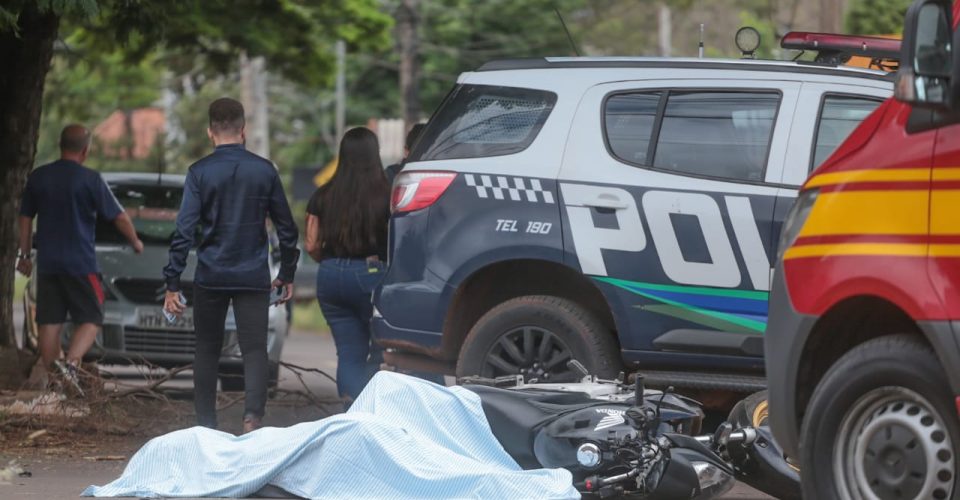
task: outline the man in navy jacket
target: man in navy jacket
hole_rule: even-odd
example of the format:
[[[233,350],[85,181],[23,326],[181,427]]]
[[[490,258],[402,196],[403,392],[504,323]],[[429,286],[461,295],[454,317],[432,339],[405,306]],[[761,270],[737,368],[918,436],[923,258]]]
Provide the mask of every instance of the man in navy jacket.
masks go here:
[[[195,406],[199,425],[216,428],[216,391],[218,364],[221,353],[227,311],[232,302],[244,367],[245,397],[244,433],[260,427],[266,404],[268,375],[267,341],[268,315],[271,288],[283,289],[282,303],[292,298],[294,275],[299,257],[298,234],[277,170],[270,161],[247,151],[244,146],[244,109],[238,101],[222,97],[210,105],[208,135],[215,146],[214,152],[193,164],[188,170],[182,203],[164,274],[167,288],[164,309],[179,316],[186,308],[179,302],[180,280],[190,250],[196,243],[198,263],[195,275],[193,300],[196,343],[194,370]],[[276,229],[280,244],[281,264],[279,274],[271,283],[266,222],[268,215]]]

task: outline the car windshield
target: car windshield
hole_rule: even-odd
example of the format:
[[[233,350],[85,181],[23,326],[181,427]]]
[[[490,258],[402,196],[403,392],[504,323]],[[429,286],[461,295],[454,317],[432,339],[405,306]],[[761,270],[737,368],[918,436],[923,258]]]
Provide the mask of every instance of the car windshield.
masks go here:
[[[183,187],[177,186],[126,184],[111,184],[111,190],[132,221],[141,240],[145,243],[169,244],[176,227],[175,223],[183,193]],[[125,240],[112,224],[102,220],[97,229],[97,241],[107,243],[123,243]]]

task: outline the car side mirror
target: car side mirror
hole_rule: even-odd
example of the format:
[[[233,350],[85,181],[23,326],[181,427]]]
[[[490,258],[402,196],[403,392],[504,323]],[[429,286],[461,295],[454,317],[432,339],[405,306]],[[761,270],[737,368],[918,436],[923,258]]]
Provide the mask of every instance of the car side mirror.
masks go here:
[[[948,0],[916,0],[907,11],[903,41],[901,50],[902,54],[895,87],[895,97],[900,101],[923,107],[945,108],[953,105],[954,66],[953,35],[951,13],[952,7]]]

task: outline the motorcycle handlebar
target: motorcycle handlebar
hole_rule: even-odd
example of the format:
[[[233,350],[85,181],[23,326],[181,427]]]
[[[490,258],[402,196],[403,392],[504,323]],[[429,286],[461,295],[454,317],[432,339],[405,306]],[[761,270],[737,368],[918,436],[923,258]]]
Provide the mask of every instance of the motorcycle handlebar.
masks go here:
[[[745,427],[730,433],[726,443],[714,443],[714,435],[707,435],[695,436],[694,439],[705,445],[711,445],[718,444],[722,445],[733,444],[750,445],[756,440],[757,436],[756,430],[750,427]]]

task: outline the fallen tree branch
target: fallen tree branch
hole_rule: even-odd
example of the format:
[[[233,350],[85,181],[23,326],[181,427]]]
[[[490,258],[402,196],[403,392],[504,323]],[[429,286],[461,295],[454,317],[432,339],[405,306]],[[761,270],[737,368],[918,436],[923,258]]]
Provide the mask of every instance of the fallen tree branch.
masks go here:
[[[192,369],[192,365],[186,365],[166,371],[168,372],[160,377],[155,379],[149,384],[142,386],[134,386],[129,389],[123,391],[119,391],[108,394],[107,399],[118,399],[141,393],[152,396],[156,395],[155,389],[164,383],[172,379],[181,372]],[[116,382],[114,383],[118,385],[130,385]]]
[[[331,382],[336,383],[336,379],[324,371],[316,368],[309,368],[300,366],[290,363],[281,361],[279,365],[286,367],[292,371],[297,372],[301,372],[316,373],[321,375],[325,377],[331,381]]]

